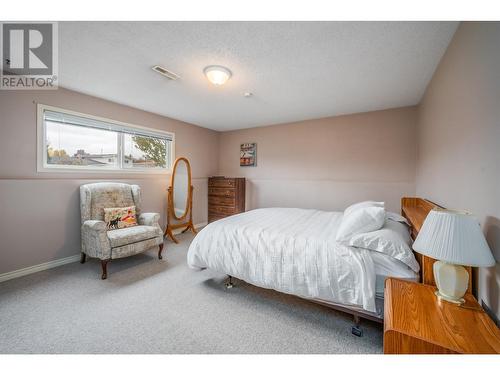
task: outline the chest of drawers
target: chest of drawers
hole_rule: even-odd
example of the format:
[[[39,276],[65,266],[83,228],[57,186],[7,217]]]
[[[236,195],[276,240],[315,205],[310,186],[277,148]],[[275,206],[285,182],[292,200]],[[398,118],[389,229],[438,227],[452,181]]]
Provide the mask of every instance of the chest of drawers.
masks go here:
[[[208,219],[209,223],[222,218],[246,211],[245,210],[245,178],[212,177],[210,177],[208,181]]]

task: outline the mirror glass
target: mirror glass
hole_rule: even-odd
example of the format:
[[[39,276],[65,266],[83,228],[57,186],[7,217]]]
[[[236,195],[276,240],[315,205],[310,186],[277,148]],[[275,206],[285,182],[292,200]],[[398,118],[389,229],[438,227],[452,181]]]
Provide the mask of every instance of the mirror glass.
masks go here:
[[[174,207],[174,214],[176,218],[181,218],[185,215],[188,208],[188,196],[189,182],[188,169],[187,164],[185,160],[179,160],[174,171],[173,201]]]

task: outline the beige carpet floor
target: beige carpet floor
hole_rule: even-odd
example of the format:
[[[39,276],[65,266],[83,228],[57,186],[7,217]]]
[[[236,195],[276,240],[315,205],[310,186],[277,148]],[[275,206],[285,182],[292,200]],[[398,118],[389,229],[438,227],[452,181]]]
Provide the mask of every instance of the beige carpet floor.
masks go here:
[[[350,333],[352,318],[348,315],[309,302],[296,297],[258,288],[237,280],[233,289],[226,289],[223,282],[226,276],[205,270],[198,272],[187,268],[186,253],[193,235],[183,234],[179,246],[167,241],[163,260],[158,260],[154,251],[137,256],[110,262],[107,281],[100,280],[100,266],[95,259],[84,264],[74,263],[5,282],[0,284],[0,353],[277,353],[382,353],[382,325],[362,320],[364,336],[359,339]]]

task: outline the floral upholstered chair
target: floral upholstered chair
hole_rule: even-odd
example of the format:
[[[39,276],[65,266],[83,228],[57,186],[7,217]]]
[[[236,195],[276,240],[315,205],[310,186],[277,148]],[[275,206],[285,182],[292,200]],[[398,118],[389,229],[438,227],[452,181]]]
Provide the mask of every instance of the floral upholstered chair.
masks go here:
[[[156,213],[141,213],[141,192],[139,186],[120,183],[113,183],[105,182],[82,185],[80,189],[81,219],[81,263],[85,262],[87,256],[100,259],[102,267],[102,279],[107,279],[107,265],[110,260],[134,255],[159,246],[158,257],[162,260],[163,238],[163,232],[159,224],[160,215]],[[138,225],[119,229],[109,230],[104,220],[104,208],[130,207],[135,206]]]

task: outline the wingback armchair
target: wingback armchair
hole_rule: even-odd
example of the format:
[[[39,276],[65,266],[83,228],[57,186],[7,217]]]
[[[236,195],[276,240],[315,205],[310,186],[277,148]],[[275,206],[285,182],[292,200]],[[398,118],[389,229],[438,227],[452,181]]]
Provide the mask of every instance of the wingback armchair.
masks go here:
[[[158,257],[162,260],[163,240],[163,232],[159,224],[160,215],[156,213],[141,213],[141,193],[139,185],[103,182],[83,185],[80,188],[81,220],[81,263],[85,262],[87,256],[100,259],[102,268],[102,279],[107,279],[107,265],[110,260],[134,255],[159,246]],[[138,225],[130,227],[108,231],[104,219],[104,208],[136,206]]]

